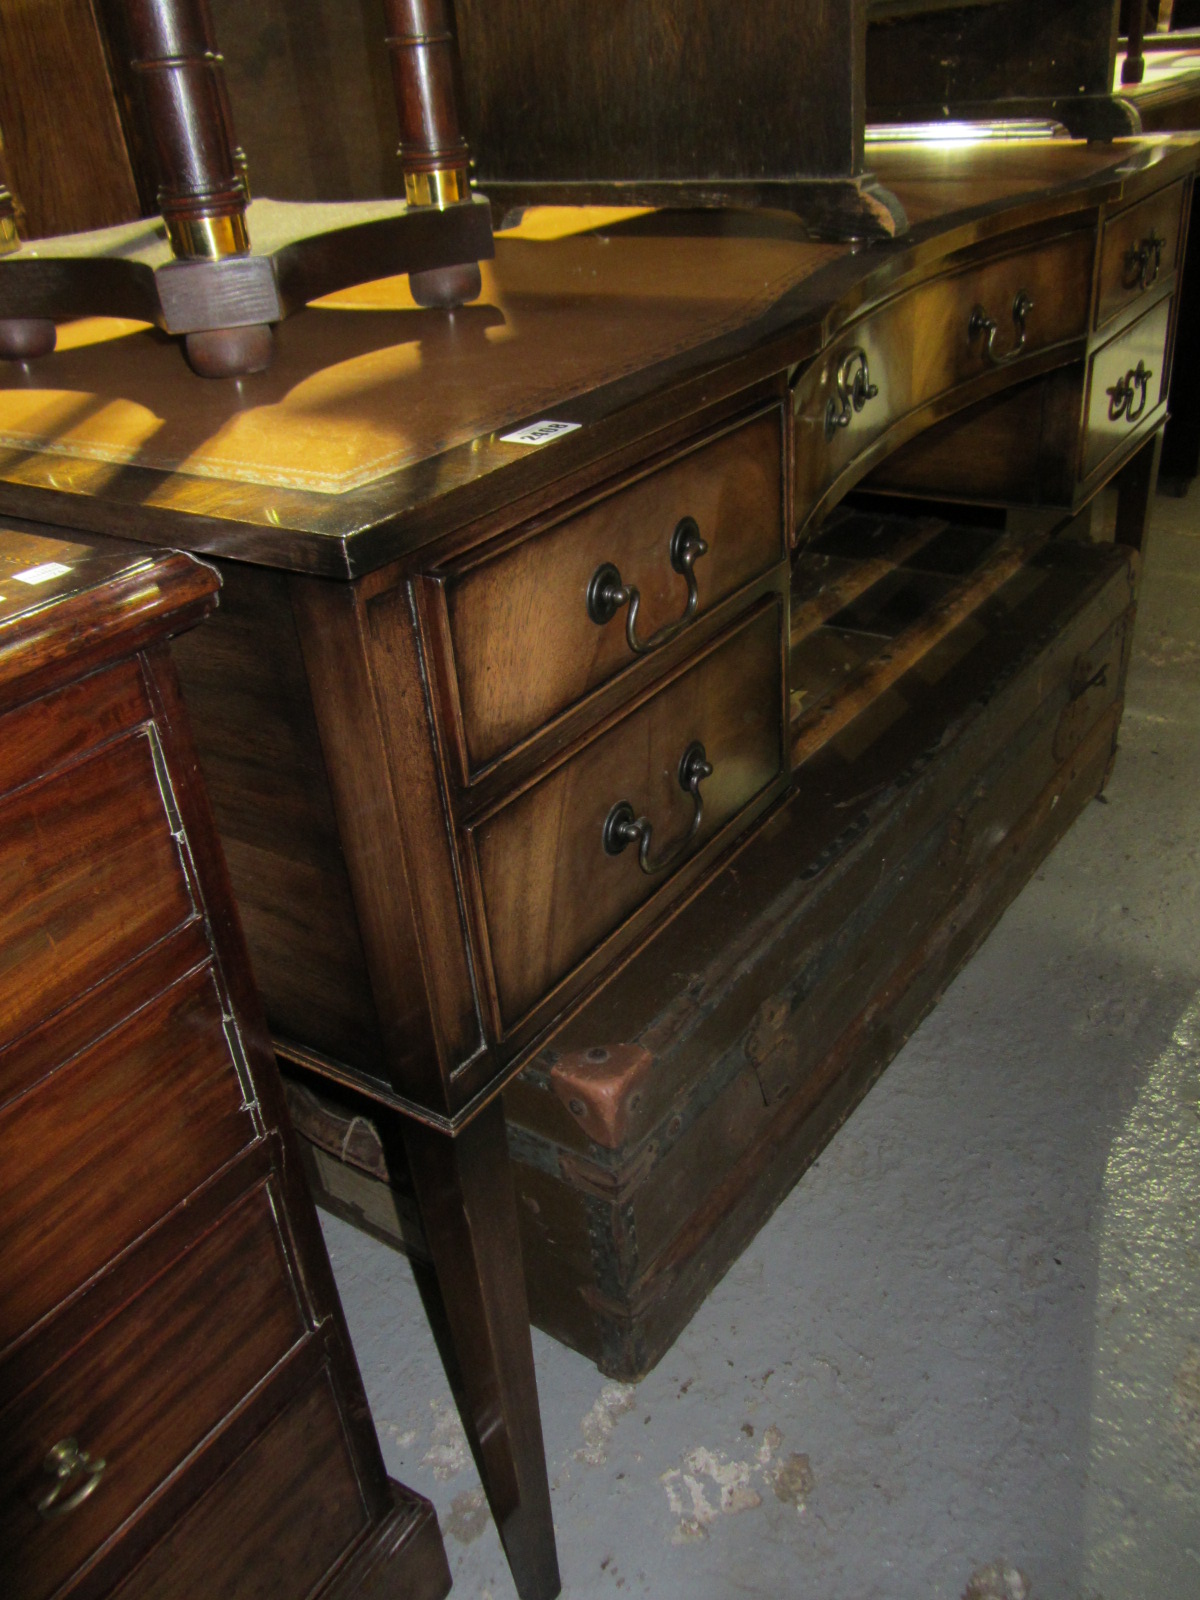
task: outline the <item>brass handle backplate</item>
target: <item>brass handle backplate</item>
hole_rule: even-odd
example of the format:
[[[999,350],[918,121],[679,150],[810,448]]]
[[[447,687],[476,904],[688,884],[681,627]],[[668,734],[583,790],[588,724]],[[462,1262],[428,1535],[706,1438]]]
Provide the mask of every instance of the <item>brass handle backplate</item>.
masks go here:
[[[678,635],[695,617],[699,601],[694,565],[709,550],[694,518],[685,515],[676,526],[669,547],[669,558],[672,569],[684,577],[687,587],[687,598],[683,612],[676,621],[665,625],[646,640],[639,639],[636,631],[641,596],[637,587],[623,583],[619,569],[611,562],[602,563],[594,573],[587,590],[586,607],[589,620],[600,626],[607,624],[623,606],[627,608],[625,633],[630,652],[643,656],[659,649]]]
[[[1146,367],[1144,361],[1139,360],[1136,368],[1128,370],[1124,376],[1105,390],[1110,398],[1108,414],[1110,421],[1117,422],[1123,418],[1131,423],[1136,423],[1145,411],[1148,402],[1149,382],[1153,375],[1153,370]],[[1135,410],[1134,397],[1140,390],[1140,397]]]
[[[1168,240],[1152,228],[1150,235],[1128,250],[1124,258],[1126,269],[1125,286],[1129,288],[1136,286],[1144,290],[1149,288],[1156,282],[1162,266],[1163,254]]]
[[[701,827],[703,818],[703,800],[699,785],[714,772],[701,742],[695,740],[685,750],[678,767],[679,787],[693,798],[693,815],[689,831],[674,848],[657,861],[650,861],[653,826],[647,817],[638,818],[628,800],[619,802],[611,808],[604,823],[602,835],[604,851],[614,857],[633,844],[638,844],[638,864],[641,872],[652,876],[667,871],[683,859]]]
[[[1008,350],[1001,353],[995,348],[1000,326],[981,305],[976,305],[971,314],[968,326],[968,337],[972,342],[981,336],[984,340],[984,353],[987,360],[997,366],[1002,366],[1018,358],[1025,350],[1027,338],[1027,319],[1034,306],[1034,301],[1023,288],[1017,293],[1012,306],[1012,319],[1014,331],[1014,342]]]
[[[105,1459],[93,1459],[86,1451],[80,1449],[76,1438],[68,1437],[57,1442],[49,1451],[43,1463],[43,1471],[54,1479],[53,1485],[36,1502],[38,1511],[44,1519],[51,1520],[65,1515],[79,1507],[98,1487],[106,1468]]]
[[[845,355],[839,364],[835,379],[835,392],[827,402],[825,416],[825,432],[827,441],[831,441],[838,431],[849,427],[853,416],[863,410],[867,403],[878,396],[879,388],[871,379],[868,357],[863,347],[855,347]]]

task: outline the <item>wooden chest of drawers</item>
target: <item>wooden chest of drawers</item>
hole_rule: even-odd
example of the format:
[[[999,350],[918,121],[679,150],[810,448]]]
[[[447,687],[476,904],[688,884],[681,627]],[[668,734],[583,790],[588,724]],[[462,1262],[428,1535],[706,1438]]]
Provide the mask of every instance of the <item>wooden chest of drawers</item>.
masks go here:
[[[387,1482],[309,1198],[298,1183],[293,1144],[165,646],[168,636],[197,622],[214,604],[216,575],[187,557],[10,527],[0,530],[0,1202],[0,1565],[12,1600],[73,1596],[344,1596],[395,1591],[435,1600],[450,1586],[439,1533],[428,1503]]]

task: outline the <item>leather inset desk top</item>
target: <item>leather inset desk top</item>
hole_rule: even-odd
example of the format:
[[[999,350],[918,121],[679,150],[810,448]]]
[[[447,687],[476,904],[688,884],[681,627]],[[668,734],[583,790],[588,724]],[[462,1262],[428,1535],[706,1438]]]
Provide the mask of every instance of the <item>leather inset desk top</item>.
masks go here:
[[[677,239],[665,250],[661,240],[583,236],[552,240],[499,238],[496,263],[482,263],[482,298],[450,314],[416,307],[403,276],[340,292],[278,327],[275,357],[268,372],[238,380],[200,381],[184,369],[177,344],[137,324],[91,319],[62,328],[58,351],[29,368],[0,372],[0,444],[15,448],[265,486],[339,494],[465,442],[545,413],[570,421],[570,399],[747,323],[845,247],[778,239]]]

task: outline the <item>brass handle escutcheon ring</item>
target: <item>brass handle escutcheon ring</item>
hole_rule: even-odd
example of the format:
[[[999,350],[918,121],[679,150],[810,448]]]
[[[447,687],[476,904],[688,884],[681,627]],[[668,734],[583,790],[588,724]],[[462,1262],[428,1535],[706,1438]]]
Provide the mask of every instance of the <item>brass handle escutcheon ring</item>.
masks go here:
[[[600,626],[607,624],[623,606],[628,606],[625,632],[630,651],[638,656],[648,654],[666,645],[690,623],[697,611],[699,600],[694,564],[709,550],[694,518],[685,515],[678,523],[673,533],[669,549],[670,566],[684,578],[687,586],[687,600],[681,616],[674,622],[663,626],[647,640],[638,639],[636,629],[641,597],[638,588],[623,583],[619,569],[612,562],[604,562],[595,572],[588,586],[586,598],[587,614],[591,621]]]
[[[998,352],[995,347],[1000,325],[979,304],[973,309],[968,326],[968,337],[972,341],[980,337],[984,337],[984,355],[993,365],[1002,366],[1017,359],[1025,350],[1027,335],[1027,317],[1034,308],[1034,301],[1023,288],[1017,294],[1012,305],[1012,318],[1015,336],[1013,346],[1004,353]]]
[[[76,1438],[66,1438],[54,1444],[43,1462],[43,1470],[56,1481],[36,1502],[38,1511],[44,1519],[51,1520],[69,1513],[82,1504],[98,1487],[106,1467],[105,1459],[93,1459],[86,1451],[80,1449]]]
[[[666,855],[653,863],[650,859],[653,825],[647,817],[638,818],[628,800],[619,802],[611,808],[603,826],[603,845],[606,853],[614,857],[636,842],[638,846],[638,864],[641,871],[650,876],[657,875],[673,867],[683,859],[702,825],[704,804],[699,785],[713,773],[702,743],[694,740],[685,751],[678,766],[678,781],[681,789],[692,796],[694,809],[690,827],[684,838]]]
[[[855,347],[841,359],[835,378],[835,393],[827,400],[825,416],[825,433],[827,441],[831,441],[839,430],[850,427],[853,415],[861,412],[868,402],[879,396],[879,387],[871,379],[868,355],[862,347]]]
[[[1163,255],[1168,240],[1152,228],[1150,235],[1128,250],[1125,256],[1126,276],[1124,285],[1128,288],[1138,287],[1143,290],[1150,288],[1156,281],[1161,270]]]
[[[1128,370],[1124,376],[1105,390],[1110,398],[1108,413],[1109,420],[1115,422],[1123,418],[1132,424],[1138,422],[1145,410],[1148,402],[1149,382],[1153,375],[1153,370],[1146,367],[1144,360],[1139,360],[1136,368]],[[1134,395],[1140,389],[1140,400],[1134,410]]]

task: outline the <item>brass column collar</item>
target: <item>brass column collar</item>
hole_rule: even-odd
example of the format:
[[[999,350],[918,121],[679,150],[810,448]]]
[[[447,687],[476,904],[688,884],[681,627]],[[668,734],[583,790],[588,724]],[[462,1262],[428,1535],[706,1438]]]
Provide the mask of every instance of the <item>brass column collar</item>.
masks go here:
[[[405,172],[406,201],[410,207],[433,207],[442,208],[468,200],[470,196],[470,186],[467,168],[463,166],[434,169],[426,172]]]
[[[186,218],[176,216],[165,218],[168,236],[174,255],[180,259],[218,260],[229,256],[245,254],[251,249],[245,216],[236,212],[224,215]]]

